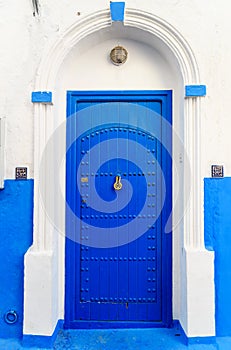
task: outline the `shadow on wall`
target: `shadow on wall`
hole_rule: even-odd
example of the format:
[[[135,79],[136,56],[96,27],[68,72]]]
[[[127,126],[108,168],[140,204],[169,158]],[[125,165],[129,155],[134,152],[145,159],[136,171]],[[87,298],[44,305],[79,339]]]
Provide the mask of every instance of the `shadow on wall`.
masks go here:
[[[205,223],[205,244],[207,249],[215,251],[215,293],[216,322],[216,335],[221,337],[224,336],[231,336],[231,304],[230,300],[231,292],[231,263],[230,259],[231,253],[231,178],[212,179],[206,178],[204,181],[205,199],[204,203]]]
[[[0,191],[0,274],[1,278],[0,297],[0,338],[19,338],[22,336],[23,318],[23,295],[24,255],[32,243],[33,215],[33,180],[5,180],[5,189]]]

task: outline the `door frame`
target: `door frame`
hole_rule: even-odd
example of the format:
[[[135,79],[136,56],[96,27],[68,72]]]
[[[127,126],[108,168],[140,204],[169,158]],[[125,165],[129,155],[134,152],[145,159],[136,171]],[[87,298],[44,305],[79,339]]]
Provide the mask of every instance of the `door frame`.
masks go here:
[[[172,231],[167,234],[162,233],[162,246],[161,250],[162,264],[162,279],[161,283],[162,291],[162,322],[146,322],[116,321],[112,322],[104,321],[83,321],[79,320],[73,321],[74,311],[70,301],[74,299],[72,284],[75,283],[75,275],[70,273],[73,263],[70,259],[71,256],[75,256],[75,245],[76,243],[66,237],[65,244],[65,291],[64,328],[134,328],[169,327],[172,323]],[[145,100],[155,101],[162,100],[164,108],[161,115],[166,119],[169,124],[172,124],[172,90],[153,90],[155,91],[144,90],[140,91],[136,90],[114,91],[67,91],[67,118],[72,115],[73,104],[77,101],[98,101],[102,102],[121,101],[137,102]],[[165,184],[167,189],[169,189],[169,196],[163,207],[161,215],[166,219],[171,215],[172,205],[172,161],[166,156],[165,163],[161,165],[165,178]],[[70,165],[67,159],[66,164],[66,201],[68,197],[67,189],[70,184],[70,178],[69,173]],[[68,226],[67,217],[66,217],[66,230]],[[162,232],[164,232],[164,226],[162,221]],[[166,255],[163,259],[163,251]],[[72,268],[72,272],[77,270]]]

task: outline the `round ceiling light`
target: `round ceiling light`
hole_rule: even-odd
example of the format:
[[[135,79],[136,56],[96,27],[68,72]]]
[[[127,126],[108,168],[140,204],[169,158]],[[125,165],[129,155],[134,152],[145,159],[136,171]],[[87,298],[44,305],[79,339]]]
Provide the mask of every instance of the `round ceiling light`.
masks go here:
[[[128,54],[127,50],[123,47],[121,46],[117,46],[113,48],[110,53],[110,58],[113,64],[114,64],[118,66],[124,64],[126,62]]]

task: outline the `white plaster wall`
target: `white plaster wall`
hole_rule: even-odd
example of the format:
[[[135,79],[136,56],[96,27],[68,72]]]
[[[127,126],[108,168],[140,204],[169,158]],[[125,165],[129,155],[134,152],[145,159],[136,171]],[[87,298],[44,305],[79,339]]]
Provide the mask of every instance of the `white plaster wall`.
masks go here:
[[[32,1],[26,0],[11,0],[7,1],[0,0],[0,31],[1,35],[0,58],[0,116],[6,117],[7,124],[6,143],[6,178],[14,178],[14,170],[16,166],[29,166],[29,176],[33,177],[33,107],[30,101],[30,95],[33,90],[38,67],[45,50],[53,41],[61,37],[65,29],[88,14],[101,9],[109,8],[109,1],[103,0],[94,1],[86,0],[64,2],[55,2],[51,0],[40,0],[40,17],[33,17]],[[138,8],[150,12],[163,18],[177,28],[190,44],[198,61],[201,75],[201,82],[207,85],[207,95],[204,102],[205,107],[201,122],[202,142],[202,182],[204,176],[210,176],[210,164],[225,164],[225,176],[231,176],[230,143],[230,133],[231,123],[229,115],[231,73],[229,67],[231,56],[231,46],[230,41],[231,23],[229,16],[231,5],[229,0],[217,1],[201,0],[168,0],[162,1],[142,0],[127,0],[126,7]],[[148,37],[134,31],[133,33],[120,31],[120,42],[129,50],[129,58],[127,64],[120,68],[112,66],[108,61],[105,54],[117,43],[118,37],[113,33],[106,32],[100,37],[92,37],[73,51],[67,62],[68,69],[64,68],[60,73],[56,91],[54,95],[54,108],[57,113],[57,126],[65,116],[65,89],[135,89],[166,89],[175,89],[175,101],[178,101],[176,93],[180,91],[180,81],[176,83],[176,73],[173,68],[173,64],[167,64],[168,56],[161,47],[159,42],[151,43]],[[177,250],[178,244],[179,229],[174,236],[174,317],[178,318],[179,312],[178,308],[180,296],[177,290],[179,281],[177,280],[179,255]],[[174,127],[182,136],[182,129],[180,123],[180,106],[174,103]],[[63,269],[63,241],[60,235],[60,249],[61,253],[60,269]],[[60,317],[63,317],[63,292],[60,298]],[[89,62],[87,72],[81,68]],[[91,55],[95,58],[95,62],[88,60]],[[63,291],[63,279],[61,278],[60,287]],[[156,46],[156,51],[150,46]],[[149,56],[154,58],[151,62]],[[146,44],[140,44],[143,40]],[[173,62],[172,56],[169,61]]]
[[[100,9],[109,8],[109,1],[104,0],[92,1],[76,1],[54,3],[50,0],[40,0],[40,17],[33,17],[32,1],[26,0],[19,1],[15,0],[6,1],[0,1],[0,31],[1,35],[0,58],[0,115],[7,117],[7,158],[6,178],[14,178],[14,167],[22,165],[28,166],[33,178],[33,110],[30,101],[30,94],[33,89],[37,69],[45,48],[53,40],[60,37],[65,29],[88,14]],[[230,137],[229,132],[230,127],[229,108],[230,95],[229,90],[231,75],[229,67],[231,55],[231,48],[229,34],[231,30],[231,23],[229,19],[231,5],[228,0],[219,1],[215,0],[211,2],[207,0],[202,1],[196,0],[191,1],[175,0],[158,1],[146,0],[142,1],[128,0],[125,5],[150,12],[163,18],[176,27],[187,40],[192,47],[199,64],[201,75],[201,81],[207,85],[206,109],[202,121],[203,146],[202,151],[203,160],[202,167],[203,176],[210,176],[210,164],[224,164],[226,177],[231,175],[231,163],[228,150]]]

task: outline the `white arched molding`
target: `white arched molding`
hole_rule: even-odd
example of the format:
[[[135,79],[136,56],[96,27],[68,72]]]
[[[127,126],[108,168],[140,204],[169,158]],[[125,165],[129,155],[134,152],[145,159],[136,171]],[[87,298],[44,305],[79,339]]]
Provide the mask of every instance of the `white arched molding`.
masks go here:
[[[187,212],[185,213],[184,222],[185,232],[184,237],[186,246],[202,249],[204,247],[203,230],[203,216],[202,185],[200,169],[200,133],[201,97],[185,99],[184,120],[185,149],[190,161],[192,183],[190,201]],[[45,52],[37,76],[35,87],[35,91],[53,91],[57,75],[61,65],[68,54],[82,39],[95,32],[110,26],[112,24],[109,10],[97,12],[71,26],[56,43]],[[150,33],[161,40],[171,51],[175,57],[182,74],[184,85],[189,85],[200,84],[198,67],[193,52],[183,37],[178,31],[165,21],[156,16],[152,15],[148,13],[128,8],[125,13],[125,18],[124,25],[136,28]],[[45,135],[50,135],[52,132],[52,106],[42,105],[35,105],[35,155],[34,159],[35,183],[34,222],[34,249],[43,250],[52,248],[46,240],[44,234],[47,238],[47,232],[45,228],[49,223],[46,224],[47,219],[44,215],[44,211],[39,202],[39,196],[37,183],[39,166],[42,153],[47,141]],[[187,173],[185,179],[187,182],[188,176]]]
[[[204,246],[203,223],[203,197],[200,152],[200,129],[201,107],[203,97],[192,97],[184,99],[184,146],[190,162],[191,170],[191,193],[188,208],[184,216],[184,247],[181,258],[181,290],[180,294],[181,306],[180,321],[185,331],[188,336],[214,336],[214,296],[213,273],[213,253],[205,250]],[[34,199],[34,234],[33,245],[26,255],[25,260],[24,328],[24,334],[30,334],[51,335],[60,314],[59,306],[54,304],[59,297],[54,286],[53,276],[57,268],[54,267],[56,254],[54,244],[53,231],[40,200],[38,182],[41,157],[49,137],[53,131],[53,113],[52,106],[43,104],[35,104],[34,115],[35,126],[34,131],[35,142],[34,165],[35,190]],[[96,12],[75,23],[44,53],[37,75],[34,91],[54,91],[56,79],[62,63],[74,46],[89,35],[112,25],[109,9]],[[166,45],[175,57],[185,85],[194,85],[200,84],[199,70],[194,55],[187,42],[177,30],[168,23],[156,16],[143,11],[127,8],[125,12],[124,26],[136,28],[149,33]],[[50,201],[49,194],[49,180],[47,185],[45,200]],[[187,187],[188,174],[185,168],[184,177],[185,187]],[[44,174],[48,179],[51,177],[48,166]],[[38,268],[40,257],[42,270]],[[44,306],[37,302],[42,299]],[[207,285],[203,284],[205,275]],[[44,283],[46,286],[45,290],[41,287]],[[197,315],[201,315],[199,321]]]

